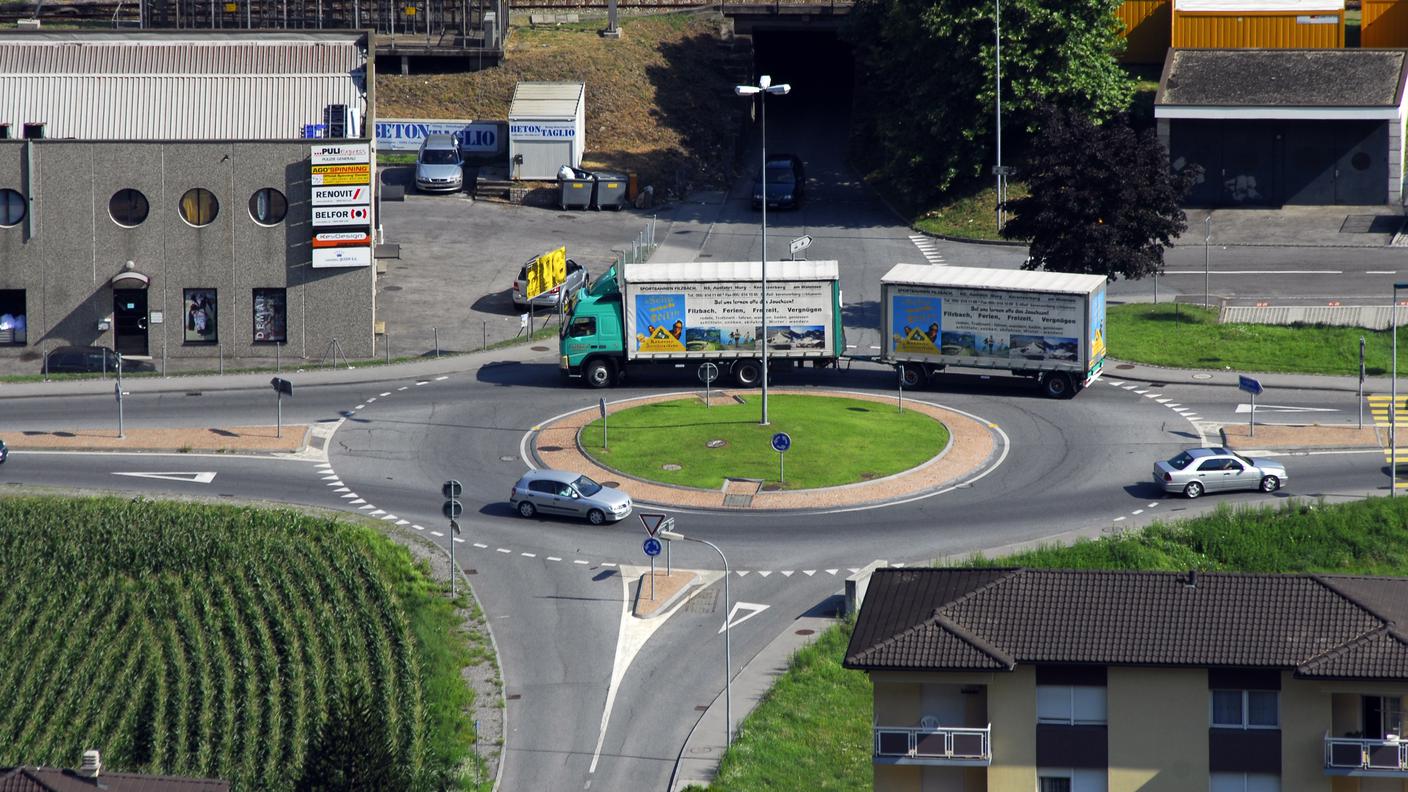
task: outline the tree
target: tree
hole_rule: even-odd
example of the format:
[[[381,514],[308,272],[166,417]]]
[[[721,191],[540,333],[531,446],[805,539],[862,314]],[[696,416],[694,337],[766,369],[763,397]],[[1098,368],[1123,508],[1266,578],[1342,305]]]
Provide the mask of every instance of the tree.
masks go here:
[[[1005,238],[1030,240],[1030,257],[1024,268],[1138,279],[1163,271],[1163,252],[1173,238],[1188,228],[1179,203],[1194,179],[1191,171],[1171,173],[1166,152],[1152,129],[1137,133],[1122,114],[1099,126],[1076,112],[1048,109],[1041,114],[1040,128],[1021,176],[1028,184],[1031,194],[1004,204],[1015,215],[1000,231]]]
[[[400,757],[392,742],[384,717],[379,716],[372,704],[373,700],[364,683],[344,679],[330,701],[327,716],[308,748],[301,776],[295,787],[299,792],[367,792],[408,788]]]
[[[856,50],[857,156],[917,205],[923,205],[957,184],[971,183],[987,172],[994,160],[995,114],[995,0],[858,0],[850,16],[850,38]],[[1004,154],[1016,154],[1035,110],[1046,105],[1078,110],[1100,120],[1126,108],[1134,86],[1113,57],[1123,46],[1115,11],[1123,0],[1001,0]]]

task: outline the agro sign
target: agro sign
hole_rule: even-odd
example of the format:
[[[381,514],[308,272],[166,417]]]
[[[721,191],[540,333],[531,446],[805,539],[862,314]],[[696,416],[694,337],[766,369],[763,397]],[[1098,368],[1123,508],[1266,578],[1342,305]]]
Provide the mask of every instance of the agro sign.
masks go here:
[[[359,247],[365,247],[371,244],[370,232],[362,231],[355,232],[325,232],[315,234],[311,246],[315,249]]]
[[[312,162],[313,166],[326,165],[369,163],[370,158],[370,145],[365,143],[355,144],[333,144],[312,146]]]
[[[530,300],[564,283],[566,279],[565,256],[565,246],[536,257],[527,266],[527,280],[525,298]]]
[[[312,205],[317,206],[342,205],[368,205],[370,198],[370,186],[337,186],[333,187],[321,186],[312,188]]]
[[[310,166],[312,186],[357,185],[370,184],[370,164],[356,164],[316,165]]]
[[[312,225],[316,227],[324,226],[366,225],[370,222],[369,208],[364,206],[335,206],[331,207],[314,208],[312,212]]]
[[[371,247],[358,247],[351,248],[313,249],[312,254],[312,268],[320,268],[364,267],[371,265]]]

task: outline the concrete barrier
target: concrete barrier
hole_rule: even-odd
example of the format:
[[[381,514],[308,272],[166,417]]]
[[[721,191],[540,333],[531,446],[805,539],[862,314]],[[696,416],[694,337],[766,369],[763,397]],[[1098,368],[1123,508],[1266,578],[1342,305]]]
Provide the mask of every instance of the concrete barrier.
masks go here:
[[[876,560],[860,569],[854,574],[845,579],[845,615],[853,615],[858,613],[866,593],[871,575],[876,569],[888,567],[888,562],[883,560]]]

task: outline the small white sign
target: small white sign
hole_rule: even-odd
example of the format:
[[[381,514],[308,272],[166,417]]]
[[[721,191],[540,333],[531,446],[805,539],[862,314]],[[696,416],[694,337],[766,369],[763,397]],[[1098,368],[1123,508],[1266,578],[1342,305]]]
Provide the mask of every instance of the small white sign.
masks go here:
[[[794,254],[800,252],[809,248],[812,242],[812,237],[808,235],[804,235],[791,241],[789,245],[789,251]]]
[[[369,163],[370,159],[370,145],[366,143],[356,143],[352,144],[329,144],[312,146],[312,165],[346,164]]]
[[[372,258],[370,247],[356,247],[354,248],[336,248],[316,249],[312,250],[312,268],[328,268],[361,267],[370,266]]]
[[[1296,20],[1298,24],[1322,24],[1326,25],[1339,24],[1341,18],[1336,15],[1299,15]]]
[[[317,206],[342,205],[368,205],[370,200],[370,187],[366,185],[351,185],[347,186],[318,186],[312,187],[312,205]]]
[[[149,313],[149,324],[162,324],[164,320],[164,314],[160,311],[153,311]]]
[[[370,223],[369,208],[364,206],[336,206],[332,207],[314,208],[312,212],[312,223],[313,227],[326,226],[363,225]]]
[[[520,329],[528,328],[529,318],[529,313],[520,314]]]

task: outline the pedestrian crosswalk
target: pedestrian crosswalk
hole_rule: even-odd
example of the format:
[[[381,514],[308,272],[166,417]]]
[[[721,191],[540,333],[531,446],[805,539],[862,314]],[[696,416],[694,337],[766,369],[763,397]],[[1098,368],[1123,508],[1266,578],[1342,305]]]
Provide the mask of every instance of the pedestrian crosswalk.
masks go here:
[[[909,238],[928,262],[933,265],[942,266],[946,264],[943,256],[940,252],[935,238],[920,234],[910,234]]]
[[[1399,395],[1396,402],[1390,394],[1371,394],[1366,397],[1375,427],[1387,430],[1395,426],[1405,432],[1402,443],[1397,443],[1397,449],[1390,447],[1388,434],[1383,434],[1382,439],[1385,445],[1383,450],[1386,464],[1401,465],[1408,462],[1408,432],[1408,394]],[[1408,481],[1400,481],[1395,486],[1400,489],[1408,488]]]

